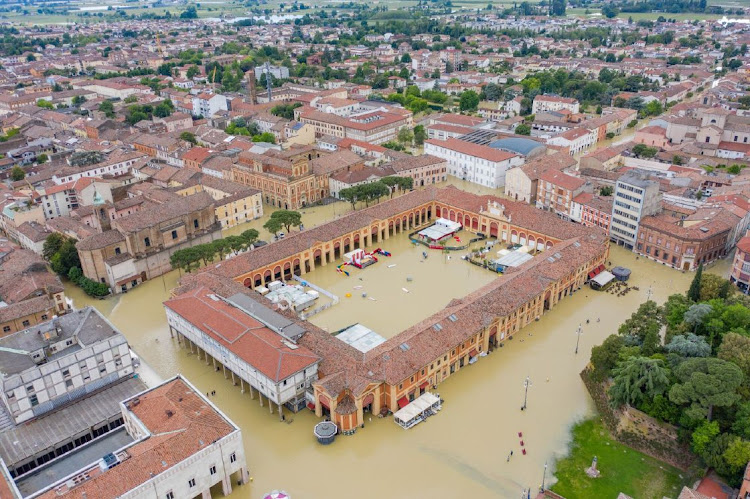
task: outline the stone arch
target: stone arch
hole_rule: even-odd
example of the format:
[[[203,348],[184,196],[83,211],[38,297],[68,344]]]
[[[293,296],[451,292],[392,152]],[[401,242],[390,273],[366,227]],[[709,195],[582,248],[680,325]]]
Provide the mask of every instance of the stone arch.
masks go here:
[[[264,282],[270,282],[271,280],[272,273],[270,269],[266,269],[264,273]]]
[[[250,278],[245,278],[243,281],[243,285],[248,288],[252,287],[253,282],[252,281]]]
[[[551,241],[547,241],[546,244],[546,248],[548,249],[552,248],[553,245]]]

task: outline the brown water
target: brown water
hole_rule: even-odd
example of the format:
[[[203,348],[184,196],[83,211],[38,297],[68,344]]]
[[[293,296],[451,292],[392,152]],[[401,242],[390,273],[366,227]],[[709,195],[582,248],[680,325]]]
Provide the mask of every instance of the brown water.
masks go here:
[[[165,378],[181,372],[202,391],[217,390],[213,402],[241,427],[253,483],[234,489],[233,498],[258,498],[272,489],[284,489],[296,498],[407,497],[517,497],[524,487],[539,487],[546,462],[550,463],[546,484],[551,484],[554,458],[564,455],[570,440],[569,429],[574,422],[592,414],[593,405],[578,375],[588,361],[591,346],[598,344],[644,301],[651,286],[653,299],[662,302],[669,294],[686,290],[692,276],[640,258],[620,248],[612,248],[611,261],[633,269],[631,284],[641,288],[620,298],[586,288],[563,300],[557,307],[517,335],[514,340],[440,385],[439,392],[446,401],[442,412],[412,430],[403,430],[390,419],[374,419],[352,437],[338,437],[332,446],[320,446],[313,437],[312,427],[318,420],[308,411],[286,417],[293,422],[285,424],[232,384],[170,338],[162,304],[177,281],[177,271],[145,283],[128,294],[105,300],[90,300],[72,286],[66,291],[78,308],[92,303],[120,328],[144,362]],[[442,306],[448,298],[437,286],[421,286],[436,278],[445,281],[445,287],[462,285],[464,291],[480,285],[462,283],[468,264],[457,259],[443,263],[438,252],[431,253],[427,263],[416,262],[411,251],[392,239],[382,245],[393,252],[397,267],[387,269],[388,259],[362,272],[367,286],[381,278],[381,286],[389,285],[393,273],[394,300],[388,302],[390,314],[409,324],[426,316],[426,308]],[[377,330],[379,325],[386,329],[380,309],[369,310],[360,295],[345,300],[362,303],[357,320]],[[333,215],[333,206],[307,210],[304,221],[310,226]],[[349,278],[321,274],[321,282],[354,283],[357,273]],[[523,379],[531,377],[527,411],[519,411],[524,396]],[[710,271],[727,275],[729,261],[717,263]],[[578,324],[583,324],[579,353],[574,354]],[[522,431],[528,455],[522,456],[517,433]],[[483,270],[477,274],[469,270],[470,280],[485,281]],[[407,269],[415,275],[413,283],[406,283],[402,274]],[[347,209],[346,204],[336,203],[336,210]],[[514,449],[514,458],[506,463],[509,451]],[[371,295],[387,300],[380,290]],[[324,314],[313,320],[329,321]],[[407,296],[401,287],[413,288]],[[439,274],[431,277],[433,266]]]
[[[459,259],[467,251],[455,252],[447,255],[438,250],[430,250],[424,246],[411,243],[406,232],[381,242],[378,246],[391,253],[392,257],[378,256],[378,262],[362,270],[349,266],[343,268],[350,273],[349,277],[336,271],[336,265],[320,266],[303,277],[311,283],[320,286],[338,296],[341,300],[338,304],[310,318],[311,322],[329,331],[336,331],[359,322],[385,337],[389,338],[445,307],[451,299],[462,297],[494,279],[496,274]],[[457,236],[465,243],[471,235],[462,231]]]

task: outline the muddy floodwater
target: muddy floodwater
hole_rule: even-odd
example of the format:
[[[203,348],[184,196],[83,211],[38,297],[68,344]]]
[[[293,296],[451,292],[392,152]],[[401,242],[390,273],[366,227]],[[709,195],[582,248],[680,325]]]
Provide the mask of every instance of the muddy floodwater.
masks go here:
[[[177,281],[177,271],[145,283],[130,293],[105,300],[89,300],[74,286],[66,289],[76,308],[92,304],[105,314],[124,333],[133,348],[158,376],[165,378],[180,372],[202,391],[217,390],[213,402],[242,428],[252,483],[235,488],[231,498],[257,498],[274,489],[284,489],[294,498],[421,497],[440,498],[477,497],[519,498],[522,489],[541,485],[545,461],[550,464],[545,483],[553,481],[554,460],[567,452],[570,425],[594,412],[592,403],[578,375],[588,361],[591,347],[600,343],[645,300],[650,287],[653,299],[661,303],[670,293],[685,292],[693,275],[670,269],[615,247],[610,256],[611,263],[633,269],[630,284],[641,288],[622,297],[585,288],[575,293],[496,351],[442,383],[437,390],[446,401],[440,414],[410,430],[403,430],[390,419],[373,418],[352,437],[339,436],[331,446],[319,446],[311,431],[317,420],[309,410],[288,416],[285,424],[248,396],[170,338],[162,304]],[[445,305],[451,296],[443,290],[456,288],[463,294],[480,286],[493,276],[454,257],[450,262],[434,250],[425,264],[405,239],[393,238],[381,244],[395,256],[347,278],[336,274],[331,265],[309,277],[322,285],[352,287],[360,276],[371,295],[388,303],[388,314],[397,318],[385,322],[383,308],[366,308],[381,302],[365,303],[358,293],[349,298],[357,313],[346,317],[345,303],[312,319],[317,323],[335,326],[357,320],[388,337]],[[346,204],[340,203],[306,211],[303,220],[309,227],[348,210]],[[527,411],[520,411],[526,375],[531,378]],[[730,265],[726,259],[708,270],[726,276]],[[574,353],[578,324],[583,328],[578,355]],[[522,432],[528,455],[522,455],[517,433]],[[263,219],[230,231],[262,226]],[[385,288],[392,284],[394,300],[388,300]],[[415,275],[412,283],[405,281],[407,271]],[[515,453],[509,463],[505,460],[511,449]]]
[[[391,253],[390,257],[377,254],[378,262],[364,269],[358,269],[351,266],[342,267],[350,276],[335,271],[341,260],[323,267],[318,266],[314,271],[305,275],[304,279],[337,295],[340,300],[338,304],[310,318],[311,322],[330,332],[334,332],[358,322],[373,330],[385,338],[389,338],[445,307],[451,299],[462,297],[496,278],[496,274],[463,260],[459,257],[469,250],[452,252],[448,254],[411,243],[406,232],[380,242],[377,246]],[[462,231],[457,235],[463,244],[467,243],[472,234]],[[472,247],[481,247],[483,243],[475,243]],[[462,244],[451,240],[454,245]]]

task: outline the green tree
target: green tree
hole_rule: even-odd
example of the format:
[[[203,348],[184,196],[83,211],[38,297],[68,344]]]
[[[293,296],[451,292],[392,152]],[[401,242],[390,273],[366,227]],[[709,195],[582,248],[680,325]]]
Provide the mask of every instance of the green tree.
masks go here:
[[[711,353],[711,347],[703,337],[690,333],[686,335],[677,335],[672,338],[669,344],[664,347],[666,351],[677,355],[681,357],[708,357]]]
[[[356,209],[356,203],[359,199],[358,198],[358,191],[355,186],[348,188],[344,188],[339,191],[339,198],[344,200],[350,202],[353,210]]]
[[[258,240],[259,236],[259,232],[255,229],[247,229],[240,234],[240,238],[246,249],[251,246]],[[230,244],[230,247],[234,248]]]
[[[75,241],[71,238],[65,238],[58,250],[50,259],[50,265],[53,271],[58,274],[66,277],[72,267],[81,267],[81,265],[76,247],[75,246]]]
[[[518,125],[517,125],[515,129],[515,133],[519,135],[523,135],[528,136],[531,134],[531,128],[528,124],[522,123]]]
[[[275,236],[280,232],[284,225],[280,219],[276,218],[270,218],[264,223],[263,227]]]
[[[654,332],[658,333],[661,327],[660,321],[661,311],[657,304],[653,300],[649,300],[640,305],[637,311],[632,314],[631,317],[621,324],[618,330],[619,335],[633,338],[638,344],[642,344],[649,333],[653,334]]]
[[[461,111],[475,111],[477,108],[480,100],[479,96],[475,91],[471,90],[467,90],[462,93],[459,100],[459,106]]]
[[[679,381],[670,388],[669,397],[672,402],[686,406],[685,415],[694,420],[705,418],[711,421],[714,407],[729,407],[735,404],[741,397],[736,393],[743,380],[743,374],[739,367],[730,362],[715,358],[692,358],[684,361],[674,369],[674,374]]]
[[[411,144],[414,137],[414,135],[412,131],[406,127],[402,127],[398,132],[397,137],[398,141],[404,144]]]
[[[714,421],[703,421],[693,432],[691,437],[692,443],[692,448],[695,453],[699,455],[703,453],[708,445],[711,443],[720,432],[720,429],[718,423]]]
[[[664,393],[669,387],[668,369],[664,365],[663,360],[644,357],[632,357],[620,363],[612,372],[614,382],[609,391],[610,403],[617,407],[626,404],[637,406],[645,400]]]
[[[593,371],[592,376],[595,380],[602,381],[609,377],[613,368],[615,368],[619,360],[620,351],[625,345],[625,341],[621,336],[615,335],[611,335],[606,338],[602,344],[592,348],[590,360],[593,367]]]
[[[427,133],[423,125],[418,125],[414,127],[413,135],[414,137],[414,143],[418,146],[422,146],[427,137]]]
[[[19,166],[14,166],[11,170],[10,177],[12,181],[16,182],[24,179],[26,175],[24,169]]]
[[[108,118],[114,118],[115,116],[114,107],[112,102],[108,100],[104,100],[99,104],[98,109],[101,112]]]
[[[252,136],[252,141],[255,142],[262,142],[266,143],[275,144],[276,142],[275,136],[271,133],[269,132],[265,132],[260,134]]]
[[[608,197],[613,195],[613,187],[611,186],[605,186],[601,187],[599,192],[600,196]]]
[[[733,474],[737,474],[744,470],[750,460],[750,442],[739,438],[734,438],[724,452],[723,457],[729,468],[729,472]]]
[[[185,131],[180,134],[179,139],[188,142],[194,145],[198,144],[197,143],[197,140],[195,134]]]
[[[750,440],[750,402],[746,401],[739,405],[736,413],[734,422],[731,428],[732,432],[738,435],[743,439]]]
[[[49,159],[48,155],[43,153],[36,157],[36,162],[41,165],[42,164],[46,163]]]
[[[46,261],[50,261],[53,256],[59,251],[66,239],[66,237],[59,233],[53,232],[46,238],[43,247],[42,255]]]
[[[292,227],[298,227],[302,224],[301,217],[301,213],[296,211],[288,210],[277,210],[271,214],[271,219],[277,220],[286,228],[287,232],[290,232]]]
[[[717,353],[718,358],[732,363],[739,367],[745,377],[746,381],[750,380],[750,337],[744,336],[733,332],[729,332],[724,336]]]

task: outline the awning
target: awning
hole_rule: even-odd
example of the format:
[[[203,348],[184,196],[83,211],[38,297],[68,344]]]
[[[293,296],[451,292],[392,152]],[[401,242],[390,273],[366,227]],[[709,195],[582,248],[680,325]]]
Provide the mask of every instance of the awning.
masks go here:
[[[410,403],[407,397],[401,397],[397,402],[399,408],[403,408]]]
[[[430,382],[426,381],[424,382],[420,385],[420,389],[424,389],[429,386],[429,383]]]
[[[472,349],[469,353],[469,356],[471,357],[475,357],[479,354],[478,353],[476,349]]]
[[[593,272],[589,272],[588,276],[591,280],[592,279],[596,276],[596,272],[592,271]]]
[[[315,410],[315,404],[311,403],[313,402],[308,402],[307,404],[307,408],[313,411]]]
[[[604,266],[606,265],[602,264],[596,268],[597,272],[598,273],[604,271],[606,267]]]

